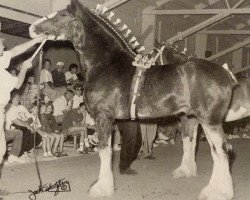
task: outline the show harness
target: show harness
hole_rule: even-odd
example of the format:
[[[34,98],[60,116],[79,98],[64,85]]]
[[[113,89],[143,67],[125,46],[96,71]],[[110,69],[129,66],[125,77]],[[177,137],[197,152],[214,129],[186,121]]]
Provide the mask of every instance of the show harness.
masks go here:
[[[142,54],[137,54],[133,62],[132,61],[132,65],[136,67],[136,71],[132,81],[131,90],[130,101],[130,116],[132,120],[135,120],[137,118],[137,114],[136,107],[138,99],[140,96],[141,91],[144,84],[145,76],[147,68],[148,69],[153,65],[155,65],[156,61],[161,54],[162,56],[162,53],[165,48],[165,46],[163,46],[159,49],[157,49],[158,51],[156,55],[154,56],[151,55],[153,54],[148,54],[144,56],[140,55]]]

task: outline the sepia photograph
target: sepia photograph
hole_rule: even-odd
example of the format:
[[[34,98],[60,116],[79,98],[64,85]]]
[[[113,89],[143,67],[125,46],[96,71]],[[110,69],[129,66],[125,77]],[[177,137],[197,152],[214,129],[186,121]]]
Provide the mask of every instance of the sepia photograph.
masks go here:
[[[0,200],[246,200],[250,200],[250,0],[0,0]]]

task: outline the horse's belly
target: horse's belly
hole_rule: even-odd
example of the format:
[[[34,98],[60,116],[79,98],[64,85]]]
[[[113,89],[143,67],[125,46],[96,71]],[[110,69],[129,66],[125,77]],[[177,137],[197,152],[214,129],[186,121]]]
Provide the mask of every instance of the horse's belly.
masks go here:
[[[248,116],[249,115],[248,111],[249,113],[248,109],[242,106],[240,106],[239,109],[235,110],[233,109],[229,109],[229,111],[227,115],[226,116],[225,122],[226,120],[226,122],[233,121],[240,119],[241,119]]]

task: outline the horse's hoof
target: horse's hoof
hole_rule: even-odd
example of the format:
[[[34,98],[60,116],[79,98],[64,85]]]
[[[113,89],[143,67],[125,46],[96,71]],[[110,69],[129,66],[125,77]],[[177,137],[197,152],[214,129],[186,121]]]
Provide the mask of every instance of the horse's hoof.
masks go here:
[[[114,191],[114,182],[113,184],[111,183],[108,184],[100,181],[96,182],[93,186],[92,185],[88,192],[88,194],[92,197],[100,197],[109,196],[113,195]]]
[[[186,169],[181,167],[177,168],[177,169],[173,171],[172,176],[174,178],[188,177],[197,176],[196,170],[189,170],[187,167]]]
[[[213,188],[208,185],[204,188],[203,189],[200,194],[198,198],[198,200],[232,200],[234,195],[232,194],[234,193],[227,194],[223,193],[222,191],[221,193],[221,190],[217,188]]]

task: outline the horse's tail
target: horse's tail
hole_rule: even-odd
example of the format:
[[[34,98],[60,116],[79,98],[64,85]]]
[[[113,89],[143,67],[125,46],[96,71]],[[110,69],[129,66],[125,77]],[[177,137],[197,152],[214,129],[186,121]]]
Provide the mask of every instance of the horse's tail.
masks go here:
[[[229,76],[232,86],[233,87],[234,87],[239,84],[236,78],[232,72],[229,68],[227,63],[223,64],[222,67],[226,70],[227,70]]]

